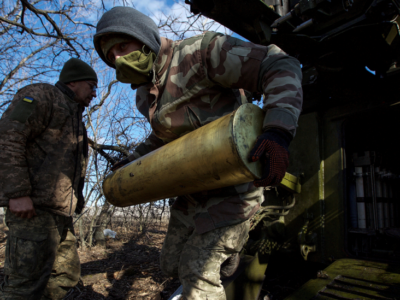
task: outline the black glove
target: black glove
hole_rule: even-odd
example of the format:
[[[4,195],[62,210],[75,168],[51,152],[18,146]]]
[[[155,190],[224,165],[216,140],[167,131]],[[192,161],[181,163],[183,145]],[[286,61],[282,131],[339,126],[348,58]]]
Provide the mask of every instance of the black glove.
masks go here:
[[[273,186],[280,183],[285,175],[286,170],[289,164],[289,154],[288,147],[292,139],[290,134],[278,129],[273,128],[266,131],[258,137],[255,145],[249,155],[249,159],[254,162],[261,159],[263,170],[262,178],[254,181],[254,185],[258,187],[261,186]]]
[[[127,157],[126,159],[124,159],[114,164],[111,168],[112,171],[115,171],[125,165],[131,162],[130,161]]]

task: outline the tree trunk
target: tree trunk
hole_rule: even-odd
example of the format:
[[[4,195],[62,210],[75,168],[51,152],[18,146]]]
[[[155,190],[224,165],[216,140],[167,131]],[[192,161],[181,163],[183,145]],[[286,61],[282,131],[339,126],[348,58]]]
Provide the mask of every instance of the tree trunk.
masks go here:
[[[95,219],[98,211],[98,207],[97,205],[98,201],[101,197],[101,195],[98,197],[97,197],[94,203],[94,212],[92,216],[91,215],[91,219],[88,232],[88,236],[87,238],[89,247],[92,247],[93,245],[93,236],[94,232],[93,227],[94,229]]]
[[[106,240],[104,234],[104,230],[110,222],[111,220],[112,211],[110,208],[111,204],[110,206],[109,202],[105,201],[104,205],[103,205],[100,213],[96,221],[96,227],[94,233],[94,238],[96,242],[96,246],[97,245],[104,248],[106,247]]]
[[[79,236],[80,238],[82,251],[85,251],[86,249],[85,234],[84,236],[83,221],[81,217],[78,221],[79,231]]]

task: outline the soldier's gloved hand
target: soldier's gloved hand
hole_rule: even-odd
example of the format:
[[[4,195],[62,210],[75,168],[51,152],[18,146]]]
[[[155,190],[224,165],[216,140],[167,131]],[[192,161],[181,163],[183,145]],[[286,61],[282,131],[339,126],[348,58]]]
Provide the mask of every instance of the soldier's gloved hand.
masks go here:
[[[289,154],[288,147],[292,139],[291,135],[279,129],[272,128],[266,131],[258,137],[255,145],[249,155],[249,159],[254,162],[260,160],[263,167],[263,171],[262,178],[254,181],[254,185],[258,187],[261,186],[273,186],[280,183],[285,175],[286,170],[289,164]]]
[[[111,167],[111,170],[114,171],[115,171],[125,165],[129,163],[131,161],[127,158],[125,159],[124,159],[118,162]]]

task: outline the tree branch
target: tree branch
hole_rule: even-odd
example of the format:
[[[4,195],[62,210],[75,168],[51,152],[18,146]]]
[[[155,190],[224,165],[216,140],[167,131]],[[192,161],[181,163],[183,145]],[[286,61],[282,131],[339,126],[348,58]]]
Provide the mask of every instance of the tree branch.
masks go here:
[[[115,162],[116,161],[103,151],[103,150],[111,150],[124,154],[125,156],[129,156],[130,155],[129,151],[124,148],[124,147],[109,145],[96,144],[94,141],[89,138],[88,137],[88,142],[89,144],[92,148],[100,153],[102,150],[106,156],[102,154],[107,160],[106,155],[107,156],[114,161],[113,165],[115,163]]]
[[[47,20],[52,26],[55,31],[57,32],[57,36],[59,39],[63,39],[73,50],[79,58],[81,56],[72,44],[69,38],[63,34],[61,30],[57,25],[53,19],[48,15],[47,11],[41,10],[36,8],[32,5],[26,0],[20,0],[23,5],[37,15],[39,14],[44,16]],[[47,30],[45,26],[43,27]]]
[[[117,80],[112,80],[108,85],[108,89],[106,94],[104,95],[103,96],[98,104],[95,105],[90,109],[89,114],[91,114],[95,112],[97,110],[102,106],[109,95],[110,95],[112,86],[119,81]]]
[[[31,34],[38,36],[49,37],[58,39],[62,39],[67,41],[71,40],[75,40],[77,38],[71,38],[63,36],[61,37],[55,35],[49,34],[40,33],[36,32],[33,30],[20,23],[6,19],[0,16],[0,21],[22,28],[25,31]]]
[[[38,49],[37,49],[21,60],[16,67],[7,74],[0,84],[0,91],[1,91],[9,79],[11,79],[14,74],[21,68],[24,66],[25,62],[31,58],[36,54],[42,51],[47,48],[51,47],[52,46],[59,41],[57,40],[56,40],[52,42]]]

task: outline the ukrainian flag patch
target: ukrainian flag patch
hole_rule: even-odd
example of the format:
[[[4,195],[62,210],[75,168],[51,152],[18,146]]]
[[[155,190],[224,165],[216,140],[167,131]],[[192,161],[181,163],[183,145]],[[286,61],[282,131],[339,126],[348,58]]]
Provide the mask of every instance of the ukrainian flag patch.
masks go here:
[[[31,103],[35,100],[31,97],[27,97],[27,96],[23,98],[23,101],[30,103]]]
[[[26,121],[31,115],[34,111],[38,103],[33,97],[26,96],[19,100],[18,100],[11,113],[10,114],[10,118],[11,120],[15,120],[21,123],[25,123]]]

